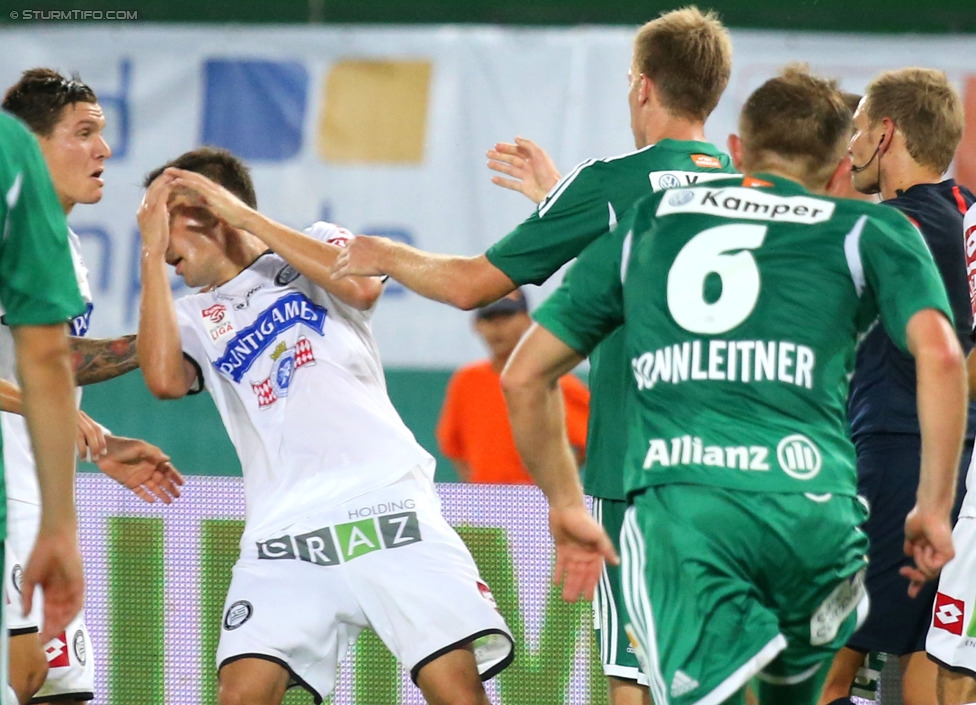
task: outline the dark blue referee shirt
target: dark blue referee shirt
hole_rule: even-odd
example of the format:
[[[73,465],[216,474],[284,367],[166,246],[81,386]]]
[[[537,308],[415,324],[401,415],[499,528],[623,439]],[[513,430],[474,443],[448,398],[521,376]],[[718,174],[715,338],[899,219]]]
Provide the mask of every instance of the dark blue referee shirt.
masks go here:
[[[858,347],[855,372],[851,382],[848,404],[848,411],[853,441],[857,442],[859,436],[877,433],[921,434],[917,414],[915,362],[912,356],[900,350],[891,340],[879,323],[869,331]],[[883,202],[902,211],[920,230],[931,251],[942,276],[954,317],[957,336],[966,354],[972,347],[972,321],[963,238],[963,218],[968,207],[976,201],[976,196],[967,188],[949,179],[937,184],[918,184],[898,193],[897,197]],[[972,440],[976,434],[976,404],[970,404],[966,438]]]

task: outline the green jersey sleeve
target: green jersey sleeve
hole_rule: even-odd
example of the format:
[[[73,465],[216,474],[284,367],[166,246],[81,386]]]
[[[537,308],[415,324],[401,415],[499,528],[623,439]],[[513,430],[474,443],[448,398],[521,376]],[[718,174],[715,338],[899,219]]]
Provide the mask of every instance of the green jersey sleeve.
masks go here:
[[[609,231],[616,221],[616,215],[607,199],[606,185],[593,168],[595,161],[590,160],[580,164],[559,182],[539,205],[535,212],[485,253],[488,260],[517,284],[541,284],[564,264],[575,257],[593,240]]]
[[[849,237],[857,237],[865,284],[874,295],[883,325],[890,338],[898,347],[907,352],[906,330],[908,322],[915,313],[928,308],[939,310],[952,324],[953,316],[943,282],[932,255],[920,233],[901,213],[895,211],[882,219],[863,215]]]
[[[633,235],[633,216],[628,216],[609,236],[598,239],[586,248],[569,271],[558,289],[535,311],[534,318],[544,327],[569,346],[581,354],[588,355],[597,344],[623,323],[623,301],[622,264]]]
[[[4,323],[8,325],[46,325],[65,321],[83,312],[85,305],[79,291],[68,244],[66,218],[55,193],[44,161],[34,137],[14,118],[4,115],[0,117],[0,188],[4,193],[0,206],[0,219],[3,229],[0,235],[0,303],[3,309]]]

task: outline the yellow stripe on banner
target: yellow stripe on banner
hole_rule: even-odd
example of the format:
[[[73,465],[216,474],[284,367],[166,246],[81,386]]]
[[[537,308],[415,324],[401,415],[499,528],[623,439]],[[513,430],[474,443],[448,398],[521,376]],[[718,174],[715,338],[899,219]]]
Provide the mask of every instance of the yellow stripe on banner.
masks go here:
[[[346,60],[334,65],[325,80],[321,112],[318,123],[317,151],[323,161],[337,163],[417,163],[422,162],[426,131],[431,65],[429,61],[402,61]]]

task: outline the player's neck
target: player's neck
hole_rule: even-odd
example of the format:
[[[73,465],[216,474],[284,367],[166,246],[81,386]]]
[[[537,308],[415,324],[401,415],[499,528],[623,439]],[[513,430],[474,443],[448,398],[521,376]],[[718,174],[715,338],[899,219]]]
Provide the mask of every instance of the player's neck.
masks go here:
[[[889,154],[884,155],[886,162],[882,166],[880,182],[881,196],[884,201],[897,197],[900,193],[918,184],[936,184],[942,181],[942,173],[932,168],[920,165],[907,154]]]
[[[648,125],[644,133],[644,145],[655,144],[663,140],[668,139],[679,141],[698,141],[703,142],[707,141],[705,136],[703,123],[666,115]]]
[[[234,278],[254,263],[267,249],[266,245],[254,236],[244,231],[236,231],[240,236],[228,238],[225,244],[225,258],[217,273],[215,286],[223,285]]]

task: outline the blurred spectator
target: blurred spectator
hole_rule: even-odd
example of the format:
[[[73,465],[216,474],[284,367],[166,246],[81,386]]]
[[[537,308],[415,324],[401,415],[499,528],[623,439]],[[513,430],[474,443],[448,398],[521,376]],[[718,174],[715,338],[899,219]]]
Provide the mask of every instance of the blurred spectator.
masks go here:
[[[500,385],[500,374],[512,352],[531,323],[526,298],[520,288],[505,297],[476,311],[474,328],[489,350],[490,358],[464,366],[455,372],[449,383],[437,430],[438,441],[442,453],[452,461],[461,480],[467,482],[505,484],[531,484],[532,480],[522,463],[516,450]],[[589,400],[589,392],[583,383],[571,373],[560,378],[566,412],[568,437],[580,466],[584,459]]]

